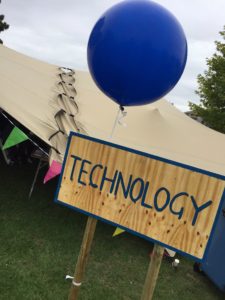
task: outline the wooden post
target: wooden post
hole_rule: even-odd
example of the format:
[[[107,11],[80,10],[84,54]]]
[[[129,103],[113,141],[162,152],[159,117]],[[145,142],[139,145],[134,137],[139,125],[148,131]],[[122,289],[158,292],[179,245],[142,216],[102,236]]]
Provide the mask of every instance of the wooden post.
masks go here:
[[[151,256],[151,259],[147,273],[144,286],[143,292],[141,300],[151,300],[153,296],[154,291],[156,284],[160,268],[163,256],[164,250],[164,248],[156,244],[154,244],[153,252]]]
[[[68,299],[71,300],[77,300],[80,287],[81,286],[85,270],[89,256],[90,251],[95,231],[97,223],[97,220],[91,217],[88,217],[88,218],[84,234],[82,243],[75,270],[74,277],[72,281],[69,297]]]

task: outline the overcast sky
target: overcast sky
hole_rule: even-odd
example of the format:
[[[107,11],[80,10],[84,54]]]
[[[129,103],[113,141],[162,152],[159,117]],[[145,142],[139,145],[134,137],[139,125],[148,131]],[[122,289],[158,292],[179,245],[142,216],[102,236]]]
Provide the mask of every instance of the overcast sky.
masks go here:
[[[63,66],[72,67],[76,69],[87,70],[86,49],[89,35],[95,23],[104,11],[114,4],[120,2],[116,0],[6,0],[2,0],[0,7],[0,14],[5,14],[5,19],[10,25],[10,29],[0,35],[3,40],[5,45],[30,56],[55,64]],[[194,92],[197,87],[196,77],[206,69],[206,57],[210,57],[215,51],[214,41],[219,39],[219,33],[225,24],[225,0],[158,0],[154,1],[161,4],[171,11],[178,19],[183,26],[188,42],[189,51],[187,65],[184,73],[180,81],[174,89],[165,97],[183,111],[188,109],[187,103],[190,100],[198,103],[198,97]]]

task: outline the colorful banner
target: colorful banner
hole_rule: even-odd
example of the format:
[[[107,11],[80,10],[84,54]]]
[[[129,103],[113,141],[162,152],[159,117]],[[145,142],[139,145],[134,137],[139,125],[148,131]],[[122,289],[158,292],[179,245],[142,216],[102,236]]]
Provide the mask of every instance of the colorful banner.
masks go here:
[[[51,165],[45,176],[44,180],[44,184],[48,181],[55,177],[61,173],[62,165],[58,162],[54,160],[53,160]]]
[[[16,145],[20,143],[29,139],[28,136],[17,127],[14,127],[4,144],[2,148],[4,150]]]

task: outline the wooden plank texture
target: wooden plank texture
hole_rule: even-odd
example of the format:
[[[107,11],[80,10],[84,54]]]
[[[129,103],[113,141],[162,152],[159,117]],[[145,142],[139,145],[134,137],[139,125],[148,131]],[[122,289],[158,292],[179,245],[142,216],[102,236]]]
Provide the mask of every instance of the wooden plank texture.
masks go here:
[[[211,233],[212,228],[225,187],[224,180],[176,165],[135,153],[80,136],[72,135],[61,179],[61,183],[58,195],[58,200],[71,206],[106,220],[122,226],[135,232],[200,259],[202,259]]]

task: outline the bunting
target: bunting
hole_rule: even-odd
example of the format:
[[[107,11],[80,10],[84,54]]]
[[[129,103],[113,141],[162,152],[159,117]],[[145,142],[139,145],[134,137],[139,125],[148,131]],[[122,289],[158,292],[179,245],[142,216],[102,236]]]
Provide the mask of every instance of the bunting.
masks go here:
[[[4,150],[5,150],[20,143],[29,139],[28,136],[17,127],[15,126],[12,130],[10,134],[4,144],[2,148]]]
[[[47,172],[44,179],[44,184],[48,181],[55,177],[61,173],[62,166],[61,163],[57,162],[58,161],[53,160],[50,167]]]
[[[117,227],[112,236],[114,237],[123,233],[124,232],[126,231],[122,229],[118,227]]]

